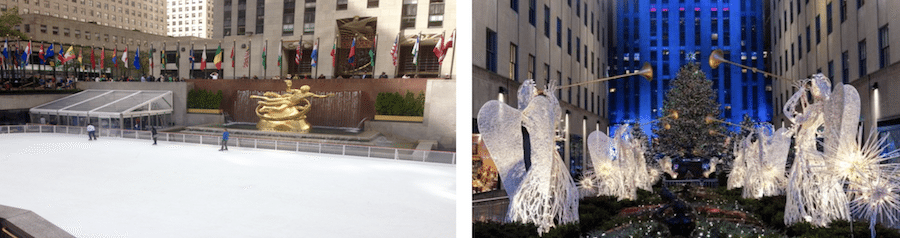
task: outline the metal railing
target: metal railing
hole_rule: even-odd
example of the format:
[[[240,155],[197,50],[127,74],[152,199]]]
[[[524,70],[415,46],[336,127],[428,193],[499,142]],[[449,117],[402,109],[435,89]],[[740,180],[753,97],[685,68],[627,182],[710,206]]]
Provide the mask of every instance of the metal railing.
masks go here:
[[[683,185],[687,184],[688,185],[696,186],[711,187],[713,188],[718,187],[718,180],[716,179],[687,179],[685,180],[663,180],[664,185],[668,186]]]
[[[290,140],[279,140],[236,137],[231,136],[228,141],[228,146],[235,147],[279,150],[284,151],[306,152],[352,156],[436,163],[451,164],[456,164],[456,153],[452,152],[408,149],[355,145],[305,142]],[[11,126],[0,126],[0,134],[19,133],[49,133],[83,135],[87,134],[85,127],[50,125],[13,125]],[[158,132],[157,141],[176,142],[209,145],[221,145],[223,137],[215,135],[189,134],[184,133]],[[112,137],[147,140],[152,140],[151,131],[100,128],[97,133],[97,137]]]

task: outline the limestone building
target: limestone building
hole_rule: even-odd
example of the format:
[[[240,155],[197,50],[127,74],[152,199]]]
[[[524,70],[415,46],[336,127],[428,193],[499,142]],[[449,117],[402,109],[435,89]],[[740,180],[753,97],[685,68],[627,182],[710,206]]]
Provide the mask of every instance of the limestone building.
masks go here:
[[[167,0],[167,35],[172,36],[192,36],[202,38],[209,38],[212,34],[212,17],[213,11],[212,7],[213,3],[212,0]]]
[[[841,83],[853,85],[859,93],[861,101],[861,125],[867,135],[873,127],[881,134],[889,132],[893,138],[891,143],[895,145],[900,142],[895,135],[900,135],[900,108],[892,103],[900,91],[900,82],[896,78],[900,68],[900,47],[890,47],[900,44],[900,31],[890,29],[900,24],[900,19],[891,16],[900,10],[900,1],[846,0],[813,1],[805,0],[771,0],[772,69],[774,73],[792,79],[807,78],[816,73],[821,73],[832,80],[832,85]],[[773,124],[790,125],[781,109],[796,90],[788,80],[773,80]]]
[[[607,77],[608,44],[611,38],[614,1],[578,0],[553,1],[548,0],[530,0],[526,1],[473,1],[473,92],[472,109],[473,117],[477,116],[479,110],[486,101],[500,99],[515,108],[518,88],[524,80],[533,79],[541,89],[553,80],[559,85],[567,85]],[[595,130],[606,132],[608,125],[607,118],[607,83],[594,83],[556,91],[563,111],[561,126],[558,134],[568,140],[560,144],[564,159],[573,174],[580,173],[587,160],[586,139],[588,134]]]
[[[162,0],[115,0],[111,1],[89,0],[0,0],[0,11],[17,7],[20,15],[29,14],[41,15],[111,27],[159,35],[166,35],[166,3]],[[86,32],[90,29],[81,29]]]
[[[434,0],[344,0],[332,1],[298,0],[215,0],[214,6],[212,39],[218,42],[213,50],[221,44],[224,51],[225,65],[221,73],[225,79],[247,77],[269,78],[293,76],[308,77],[358,77],[379,75],[383,72],[391,77],[409,76],[436,77],[451,74],[454,48],[450,48],[442,64],[438,64],[438,58],[432,51],[441,37],[449,39],[456,27],[456,1]],[[414,64],[412,50],[418,37],[420,44],[418,58]],[[312,50],[317,45],[316,67],[312,66]],[[355,49],[353,63],[349,61],[351,49]],[[394,41],[398,42],[396,54],[392,55]],[[280,68],[277,61],[280,54],[284,57]],[[296,60],[298,49],[301,53],[299,65]],[[263,66],[263,54],[267,58]],[[233,49],[234,60],[230,57]]]

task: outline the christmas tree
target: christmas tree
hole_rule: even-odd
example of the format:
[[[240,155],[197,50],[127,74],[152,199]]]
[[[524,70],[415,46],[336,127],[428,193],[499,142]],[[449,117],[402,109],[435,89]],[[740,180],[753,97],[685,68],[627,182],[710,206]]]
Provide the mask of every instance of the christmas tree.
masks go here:
[[[653,129],[654,134],[658,136],[653,141],[653,152],[658,155],[676,157],[699,157],[703,158],[720,157],[727,152],[723,146],[727,132],[719,116],[719,105],[716,98],[716,92],[712,87],[713,82],[707,79],[705,75],[700,69],[699,63],[688,63],[681,68],[675,80],[671,82],[672,88],[666,94],[663,110],[668,116],[659,119]]]

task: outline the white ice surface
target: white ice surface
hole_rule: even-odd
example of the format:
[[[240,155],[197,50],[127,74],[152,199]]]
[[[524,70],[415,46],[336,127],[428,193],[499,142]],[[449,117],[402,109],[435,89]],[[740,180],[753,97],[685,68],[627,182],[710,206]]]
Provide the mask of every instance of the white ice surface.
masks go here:
[[[31,210],[77,237],[455,237],[455,167],[450,165],[231,147],[228,152],[219,152],[217,146],[162,142],[155,146],[146,140],[111,138],[89,141],[85,135],[44,134],[1,134],[0,139],[0,204]]]

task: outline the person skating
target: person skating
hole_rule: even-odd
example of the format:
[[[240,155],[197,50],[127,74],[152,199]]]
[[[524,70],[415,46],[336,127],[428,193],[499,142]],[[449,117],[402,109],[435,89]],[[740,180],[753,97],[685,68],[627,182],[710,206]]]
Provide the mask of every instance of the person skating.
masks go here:
[[[88,124],[87,128],[86,128],[88,133],[89,139],[90,140],[96,140],[97,138],[95,134],[95,128],[92,124]]]
[[[157,145],[157,130],[155,129],[156,128],[151,126],[151,131],[153,142],[154,142],[153,145]]]
[[[222,146],[220,150],[221,151],[223,151],[228,150],[227,146],[227,142],[229,138],[229,132],[225,129],[222,135]]]

